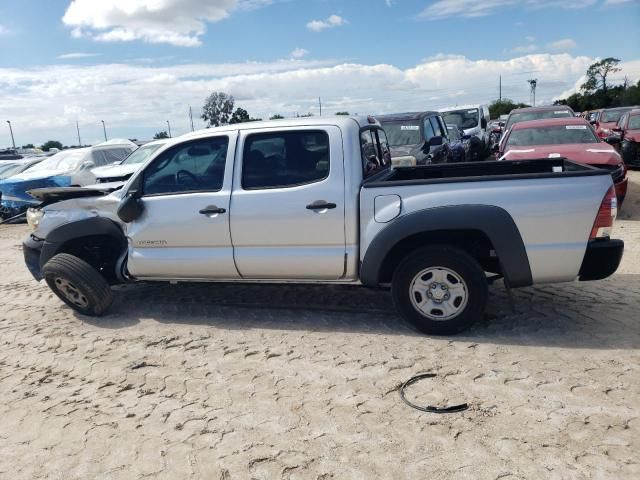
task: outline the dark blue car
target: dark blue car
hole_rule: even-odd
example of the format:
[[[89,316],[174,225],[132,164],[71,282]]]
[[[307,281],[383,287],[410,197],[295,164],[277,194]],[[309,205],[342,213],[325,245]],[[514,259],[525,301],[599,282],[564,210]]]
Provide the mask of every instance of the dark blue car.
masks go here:
[[[447,127],[450,144],[452,162],[466,162],[471,160],[470,155],[470,136],[465,134],[460,128],[455,125],[448,124]]]

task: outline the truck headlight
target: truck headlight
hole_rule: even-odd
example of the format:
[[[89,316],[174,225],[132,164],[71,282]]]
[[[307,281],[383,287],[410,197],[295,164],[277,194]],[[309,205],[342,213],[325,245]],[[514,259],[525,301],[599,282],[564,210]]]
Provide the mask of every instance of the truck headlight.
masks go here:
[[[40,222],[44,215],[44,210],[37,208],[29,208],[26,213],[26,217],[28,225],[35,231],[38,227]]]

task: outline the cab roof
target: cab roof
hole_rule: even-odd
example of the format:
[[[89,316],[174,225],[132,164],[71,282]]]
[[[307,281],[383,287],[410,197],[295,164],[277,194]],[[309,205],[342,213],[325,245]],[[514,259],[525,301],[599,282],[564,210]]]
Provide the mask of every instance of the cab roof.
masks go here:
[[[185,134],[179,137],[174,137],[173,140],[180,141],[192,138],[206,137],[218,133],[260,129],[313,126],[323,126],[332,125],[345,128],[352,127],[362,128],[369,126],[380,126],[380,124],[374,117],[368,116],[337,116],[300,117],[295,118],[250,122],[231,124],[199,130]]]
[[[565,117],[561,118],[543,119],[525,121],[516,123],[512,126],[512,130],[518,130],[534,128],[541,128],[554,126],[577,125],[581,125],[590,126],[590,123],[583,118],[579,117]]]

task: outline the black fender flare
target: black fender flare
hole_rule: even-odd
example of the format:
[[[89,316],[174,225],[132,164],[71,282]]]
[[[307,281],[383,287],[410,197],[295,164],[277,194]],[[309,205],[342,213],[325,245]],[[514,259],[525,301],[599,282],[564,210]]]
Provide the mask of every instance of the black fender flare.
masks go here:
[[[501,266],[505,280],[510,287],[521,287],[533,284],[529,261],[524,244],[518,228],[510,214],[501,207],[482,205],[461,205],[430,208],[410,213],[392,221],[389,225],[377,234],[369,246],[361,264],[360,277],[364,285],[374,287],[379,285],[382,268],[388,253],[401,241],[411,236],[422,233],[457,230],[463,231],[474,230],[482,232],[491,241]]]
[[[122,246],[123,250],[127,248],[127,240],[121,228],[113,221],[107,218],[101,217],[92,217],[86,219],[70,222],[62,225],[54,229],[47,235],[42,248],[40,256],[40,268],[42,268],[51,258],[57,254],[64,245],[68,241],[91,236],[106,236],[111,237],[118,241]]]

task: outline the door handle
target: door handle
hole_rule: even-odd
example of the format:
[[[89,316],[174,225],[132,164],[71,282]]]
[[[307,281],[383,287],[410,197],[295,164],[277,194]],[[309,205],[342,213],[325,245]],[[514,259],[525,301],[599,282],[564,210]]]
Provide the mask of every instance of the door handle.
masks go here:
[[[226,209],[217,207],[218,206],[212,205],[214,206],[208,206],[200,210],[199,213],[205,215],[223,214],[226,213]]]
[[[306,206],[306,209],[311,210],[335,209],[338,206],[334,203],[330,203],[323,201],[317,201],[313,203]]]

